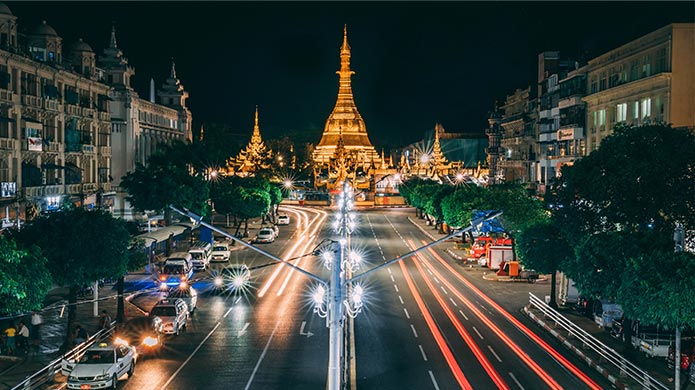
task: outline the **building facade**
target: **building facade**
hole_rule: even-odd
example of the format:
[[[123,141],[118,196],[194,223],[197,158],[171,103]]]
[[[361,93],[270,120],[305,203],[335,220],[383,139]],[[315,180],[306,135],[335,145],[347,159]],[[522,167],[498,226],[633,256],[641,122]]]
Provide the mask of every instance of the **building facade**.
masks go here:
[[[106,83],[111,87],[109,95],[110,100],[109,108],[111,116],[112,170],[112,189],[115,194],[113,212],[115,216],[127,219],[134,218],[133,209],[126,200],[127,193],[120,186],[122,177],[140,165],[146,166],[149,157],[162,146],[171,144],[175,139],[184,142],[192,142],[192,116],[186,105],[187,93],[177,76],[174,62],[172,61],[170,75],[155,96],[154,85],[151,86],[149,99],[142,99],[130,84],[136,70],[130,65],[122,50],[118,47],[115,28],[112,28],[109,46],[103,50],[103,54],[99,59],[99,66],[104,69]]]
[[[688,24],[671,24],[621,46],[589,61],[586,68],[587,84],[586,96],[582,99],[586,103],[587,121],[586,147],[588,153],[598,148],[602,140],[609,136],[616,124],[622,123],[640,125],[649,122],[661,122],[670,123],[674,127],[695,127],[695,24]]]
[[[45,21],[25,36],[17,33],[17,18],[5,4],[0,3],[0,180],[2,186],[0,215],[5,226],[18,219],[30,219],[42,212],[55,210],[67,202],[80,206],[99,207],[110,191],[111,145],[110,135],[111,121],[108,105],[109,86],[104,83],[103,71],[95,66],[95,54],[88,44],[79,39],[64,52],[62,38]]]
[[[536,105],[537,101],[531,87],[524,89],[516,89],[514,94],[507,96],[501,108],[502,114],[501,126],[504,130],[500,143],[503,153],[499,160],[500,175],[503,176],[505,181],[516,181],[524,183],[533,182],[536,176],[533,168],[537,155],[537,114]]]

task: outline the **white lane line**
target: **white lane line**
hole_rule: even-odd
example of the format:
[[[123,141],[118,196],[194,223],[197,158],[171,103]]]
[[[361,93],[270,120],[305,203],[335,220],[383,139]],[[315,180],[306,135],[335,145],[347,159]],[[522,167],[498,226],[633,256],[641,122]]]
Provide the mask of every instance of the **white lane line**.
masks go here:
[[[418,346],[420,350],[424,361],[428,361],[427,357],[422,346],[423,345],[418,345]]]
[[[509,372],[509,374],[510,376],[517,385],[518,387],[519,385],[519,389],[524,390],[526,390],[525,389],[517,379],[512,372]]]
[[[472,328],[476,333],[479,337],[480,339],[484,339],[484,338],[481,334],[474,325]]]
[[[247,390],[249,389],[259,368],[261,363],[265,356],[268,350],[274,336],[279,326],[281,321],[277,321],[275,326],[258,360],[244,389]],[[284,315],[284,310],[280,315],[280,316]]]
[[[227,311],[223,316],[223,318],[226,318],[233,309],[233,307],[230,307]]]
[[[440,389],[434,376],[432,371],[430,370],[429,369],[429,374],[434,387],[436,390],[440,390]]]
[[[490,351],[498,361],[499,362],[501,363],[502,361],[501,359],[496,353],[490,345],[487,346]]]
[[[397,286],[397,285],[394,284],[395,291],[398,292],[399,292],[399,290]]]
[[[451,297],[450,296],[450,300],[454,306],[458,306],[454,299]]]
[[[438,284],[440,284],[440,282],[436,277],[432,276],[433,280]]]
[[[415,338],[418,338],[418,335],[415,329],[413,324],[410,324],[411,328]]]
[[[468,320],[468,317],[460,310],[459,309],[459,313],[463,316],[465,320]]]
[[[393,275],[391,273],[390,277],[393,283],[394,282],[395,284],[395,280]]]
[[[399,295],[398,297],[400,301],[401,304],[404,304],[404,302],[401,296]]]
[[[390,273],[388,274],[392,274],[392,272],[390,268],[387,268],[387,271]]]
[[[427,270],[429,274],[430,272],[430,276],[431,274],[433,277],[433,275],[432,271],[428,268]]]
[[[409,319],[410,319],[409,313],[408,312],[406,308],[403,308],[405,314],[408,320]]]
[[[173,374],[169,379],[162,387],[163,390],[167,388],[167,387],[175,378],[178,374],[184,367],[193,357],[202,346],[210,337],[222,323],[218,322],[212,330],[208,334],[200,343],[196,348],[181,365]]]
[[[442,291],[447,295],[448,295],[448,293],[444,287],[445,286],[440,286]]]
[[[249,322],[246,322],[243,328],[238,332],[238,336],[236,337],[240,337],[244,335],[247,331],[247,329],[250,324]]]

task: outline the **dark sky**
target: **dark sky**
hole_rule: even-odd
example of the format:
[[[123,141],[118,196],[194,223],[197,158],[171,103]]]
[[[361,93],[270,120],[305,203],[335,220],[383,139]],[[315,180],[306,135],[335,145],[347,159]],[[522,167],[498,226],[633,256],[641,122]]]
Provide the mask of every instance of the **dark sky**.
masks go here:
[[[482,132],[487,123],[486,114],[498,99],[536,82],[537,55],[543,50],[560,50],[563,56],[596,56],[672,22],[694,22],[695,2],[267,2],[115,2],[56,2],[6,3],[19,18],[20,30],[32,28],[44,19],[62,36],[65,48],[81,37],[99,54],[108,42],[112,21],[116,21],[118,44],[136,70],[134,85],[142,97],[148,97],[150,77],[154,77],[158,88],[168,75],[172,55],[176,60],[178,76],[190,94],[189,105],[197,128],[201,122],[225,122],[240,133],[251,134],[255,104],[259,104],[262,137],[275,138],[289,131],[306,131],[318,142],[326,119],[335,104],[338,86],[339,53],[344,23],[348,25],[349,42],[352,48],[353,88],[356,104],[365,121],[370,138],[377,148],[401,146],[419,139],[438,122],[449,132]]]

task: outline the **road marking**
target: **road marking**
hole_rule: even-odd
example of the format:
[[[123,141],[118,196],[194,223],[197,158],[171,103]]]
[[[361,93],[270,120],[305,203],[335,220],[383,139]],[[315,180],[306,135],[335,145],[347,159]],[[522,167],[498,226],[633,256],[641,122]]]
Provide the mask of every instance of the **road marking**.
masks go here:
[[[304,330],[306,325],[306,321],[302,321],[299,334],[303,336],[307,336],[307,338],[308,338],[314,335],[311,331],[305,333]]]
[[[499,362],[501,363],[502,361],[501,359],[496,353],[490,345],[488,345],[488,348],[490,351],[498,361]]]
[[[436,277],[432,276],[433,280],[437,283],[439,284],[440,282]],[[428,270],[429,272],[429,269]]]
[[[404,304],[404,302],[401,296],[399,295],[398,297],[400,301],[401,304]]]
[[[509,372],[510,377],[512,378],[514,382],[518,385],[521,390],[525,390],[525,389],[517,379],[512,372]]]
[[[434,387],[436,390],[440,390],[440,389],[434,376],[432,370],[428,371]]]
[[[413,324],[410,324],[411,328],[415,338],[418,338],[418,335],[415,329]]]
[[[409,319],[410,319],[409,313],[408,312],[406,308],[403,308],[405,314],[408,320]]]
[[[484,338],[481,334],[474,325],[472,328],[480,338],[480,339],[484,339]]]
[[[163,390],[167,388],[167,387],[175,378],[178,374],[184,367],[192,358],[202,346],[211,336],[217,329],[221,324],[219,321],[212,330],[208,334],[200,343],[196,348],[181,365],[172,375],[169,379],[162,387]]]
[[[398,292],[399,292],[399,290],[397,286],[397,285],[394,284],[395,291]]]
[[[238,336],[236,337],[240,337],[245,334],[246,334],[248,326],[250,325],[249,322],[246,322],[243,328],[238,332]]]
[[[227,311],[223,316],[223,318],[226,318],[233,309],[233,307],[230,307]]]
[[[427,357],[422,346],[423,345],[418,345],[418,346],[420,350],[424,361],[428,361]]]
[[[393,283],[394,282],[395,284],[395,280],[392,274],[391,273],[390,277]]]
[[[267,353],[268,350],[274,336],[281,322],[282,321],[277,321],[275,326],[262,352],[258,360],[244,389],[247,390],[249,389],[259,368],[262,361]],[[284,315],[284,309],[280,316]]]
[[[460,310],[459,309],[459,313],[463,316],[465,320],[468,320],[468,317]]]
[[[441,286],[442,291],[447,295],[448,295],[448,293],[444,287],[445,286]]]
[[[451,301],[453,305],[458,307],[457,303],[456,303],[452,297],[450,297],[450,301]]]

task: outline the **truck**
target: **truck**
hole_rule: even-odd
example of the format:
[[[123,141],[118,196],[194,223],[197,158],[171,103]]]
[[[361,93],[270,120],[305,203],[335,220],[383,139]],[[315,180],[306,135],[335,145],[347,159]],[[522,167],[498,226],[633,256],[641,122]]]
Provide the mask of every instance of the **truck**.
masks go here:
[[[494,237],[487,235],[476,237],[475,241],[469,250],[468,259],[472,259],[477,260],[482,264],[481,258],[487,257],[487,253],[488,247],[493,245],[502,246],[510,246],[511,248],[512,243],[511,239],[506,237]]]
[[[498,270],[503,262],[508,262],[514,260],[514,254],[511,245],[491,245],[487,247],[486,255],[487,263],[487,267],[493,270]]]

